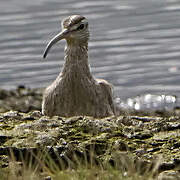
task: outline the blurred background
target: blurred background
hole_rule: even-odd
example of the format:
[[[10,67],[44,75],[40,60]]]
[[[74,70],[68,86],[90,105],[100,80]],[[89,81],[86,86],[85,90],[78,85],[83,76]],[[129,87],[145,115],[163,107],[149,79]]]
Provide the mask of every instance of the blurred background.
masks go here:
[[[107,80],[114,85],[115,95],[124,100],[128,98],[147,93],[154,94],[167,94],[180,96],[180,12],[180,0],[95,0],[34,0],[29,1],[19,0],[0,0],[0,88],[7,89],[12,89],[19,85],[24,85],[31,88],[48,86],[56,77],[60,71],[64,62],[64,49],[65,41],[61,41],[57,45],[53,47],[46,60],[42,59],[42,55],[46,45],[49,40],[60,31],[60,22],[65,17],[74,14],[80,14],[86,16],[88,20],[91,34],[89,45],[89,62],[91,66],[92,73],[98,78],[102,78]]]

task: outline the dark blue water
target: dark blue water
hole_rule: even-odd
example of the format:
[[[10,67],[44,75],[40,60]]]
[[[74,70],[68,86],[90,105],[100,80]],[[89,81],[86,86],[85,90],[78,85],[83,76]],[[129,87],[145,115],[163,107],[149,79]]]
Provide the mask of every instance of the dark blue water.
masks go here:
[[[115,94],[123,99],[147,93],[154,94],[167,94],[180,96],[180,0],[128,0],[124,1],[116,0],[93,0],[89,1],[65,0],[33,0],[29,1],[19,0],[0,0],[0,88],[15,88],[18,84],[23,84],[29,87],[45,87],[51,83],[56,77],[61,69],[64,62],[63,58],[64,54],[63,51],[65,42],[61,42],[54,46],[46,61],[42,59],[42,53],[48,41],[56,34],[60,31],[60,22],[65,17],[74,14],[80,14],[87,17],[90,25],[91,37],[89,45],[90,63],[93,74],[98,78],[106,79],[114,85]]]

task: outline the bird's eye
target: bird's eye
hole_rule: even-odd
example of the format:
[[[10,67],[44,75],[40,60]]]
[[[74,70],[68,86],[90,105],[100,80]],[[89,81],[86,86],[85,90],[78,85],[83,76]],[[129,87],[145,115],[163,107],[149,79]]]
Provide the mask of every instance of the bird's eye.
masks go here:
[[[84,28],[84,24],[82,24],[76,29],[78,30],[82,30]]]

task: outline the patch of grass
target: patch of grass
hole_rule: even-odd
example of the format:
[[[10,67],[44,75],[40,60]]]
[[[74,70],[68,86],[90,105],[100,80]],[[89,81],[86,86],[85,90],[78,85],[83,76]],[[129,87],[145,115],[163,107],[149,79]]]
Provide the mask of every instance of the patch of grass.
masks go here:
[[[152,166],[142,166],[141,162],[134,161],[132,157],[127,154],[121,154],[117,153],[113,155],[111,160],[107,160],[106,163],[96,162],[96,155],[91,150],[90,154],[84,154],[84,157],[79,158],[74,154],[71,159],[67,158],[68,157],[63,158],[59,157],[55,160],[50,155],[45,152],[36,154],[28,154],[25,158],[22,154],[21,160],[16,158],[15,154],[12,151],[11,153],[8,165],[6,168],[0,168],[0,179],[5,180],[57,180],[102,180],[153,180],[154,178],[155,172],[158,168],[158,164],[152,168]]]

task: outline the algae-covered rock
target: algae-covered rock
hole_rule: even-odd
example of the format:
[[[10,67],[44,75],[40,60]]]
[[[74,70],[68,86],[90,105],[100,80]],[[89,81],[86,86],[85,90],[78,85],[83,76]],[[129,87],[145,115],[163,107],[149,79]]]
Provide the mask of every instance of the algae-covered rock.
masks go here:
[[[67,158],[72,160],[73,153],[82,158],[93,150],[97,160],[103,162],[107,161],[112,164],[116,164],[117,158],[114,158],[114,154],[126,152],[135,160],[134,163],[137,164],[136,158],[138,160],[139,167],[141,163],[153,164],[156,159],[159,163],[157,171],[161,172],[163,171],[177,169],[180,164],[180,153],[179,148],[180,140],[179,125],[180,117],[148,117],[128,116],[110,117],[102,119],[95,119],[91,117],[80,117],[64,118],[56,116],[52,117],[42,116],[40,111],[32,111],[28,113],[24,113],[16,111],[10,111],[5,113],[0,113],[1,120],[0,121],[0,157],[2,160],[4,156],[10,156],[12,151],[16,155],[19,160],[21,154],[25,155],[32,152],[34,153],[40,151],[50,154],[55,161],[57,160],[57,156],[62,158],[64,162]],[[3,167],[6,164],[1,163]],[[158,161],[159,157],[162,161]]]
[[[23,159],[29,158],[33,155],[33,160],[39,153],[41,156],[50,156],[55,163],[63,162],[63,166],[67,166],[72,165],[72,161],[75,162],[77,157],[82,163],[85,159],[87,161],[91,159],[92,151],[96,163],[108,163],[114,166],[121,165],[126,166],[123,161],[127,162],[131,161],[137,169],[140,168],[142,173],[155,167],[158,173],[166,172],[170,176],[167,172],[171,170],[174,172],[180,170],[180,153],[179,149],[180,145],[180,117],[175,115],[173,116],[164,116],[164,114],[157,116],[143,116],[143,113],[138,115],[131,115],[128,113],[115,117],[110,117],[102,119],[97,119],[90,117],[76,117],[66,118],[55,116],[51,117],[43,116],[41,113],[41,106],[42,90],[37,89],[33,90],[22,87],[15,90],[6,91],[0,90],[0,166],[4,168],[8,166],[9,161],[8,157],[15,156],[15,159],[19,161]]]

